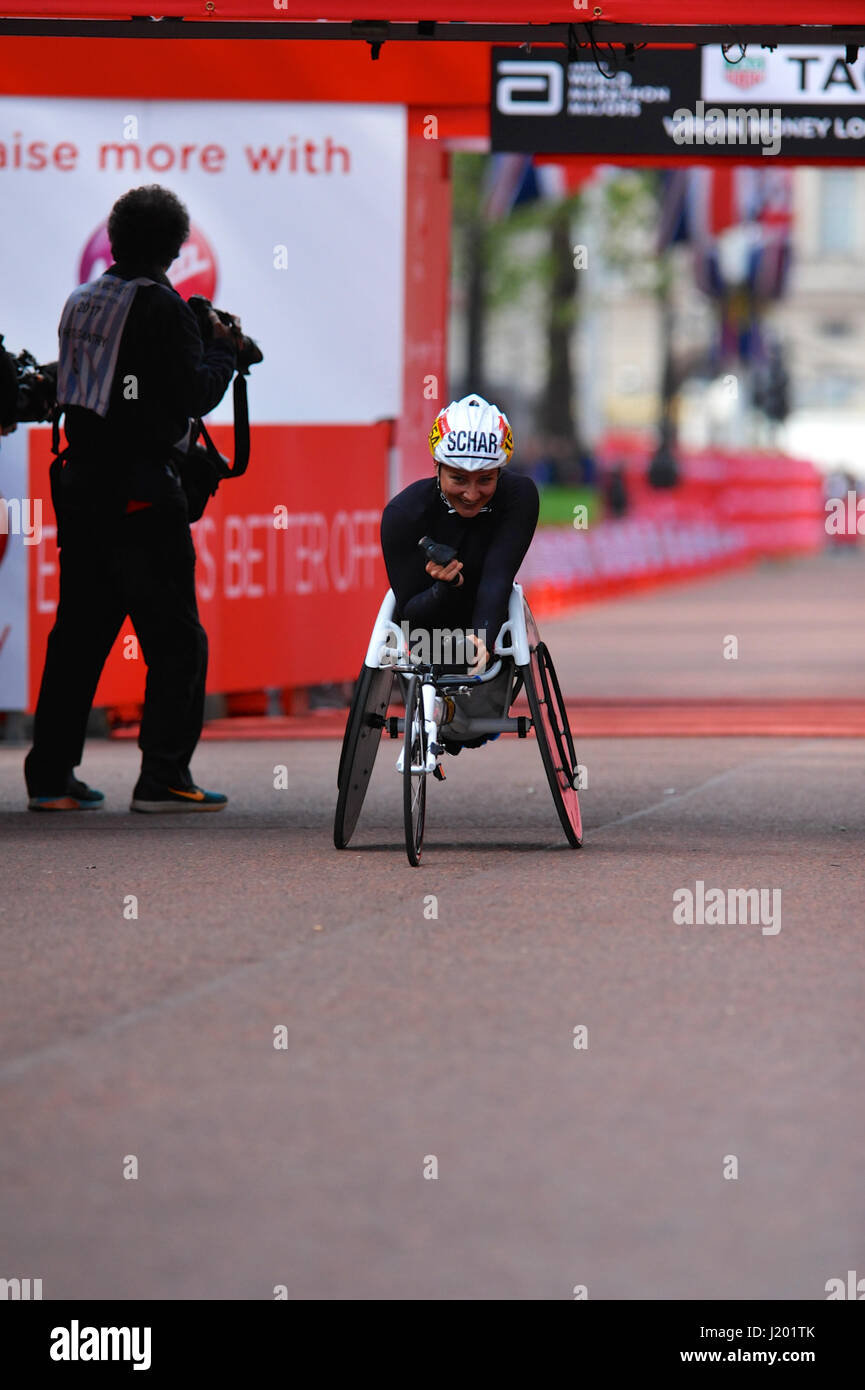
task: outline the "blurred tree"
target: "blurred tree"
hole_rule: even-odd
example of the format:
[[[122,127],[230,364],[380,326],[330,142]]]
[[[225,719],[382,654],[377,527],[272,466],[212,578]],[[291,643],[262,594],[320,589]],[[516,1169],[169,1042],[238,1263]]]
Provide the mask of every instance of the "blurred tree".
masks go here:
[[[581,271],[575,265],[574,239],[572,233],[574,200],[570,199],[553,204],[549,210],[549,244],[545,291],[547,349],[546,380],[537,415],[539,431],[582,453],[574,411],[574,376],[571,355],[571,341],[579,303],[578,289]]]
[[[489,228],[485,212],[485,193],[487,156],[457,152],[451,159],[454,244],[454,268],[456,283],[465,286],[466,344],[465,381],[473,383],[471,388],[483,394],[485,387],[484,339],[487,313],[487,263],[489,259]]]
[[[458,152],[452,156],[454,227],[454,282],[461,290],[466,317],[465,384],[482,392],[486,379],[485,337],[488,323],[501,308],[511,308],[533,290],[542,298],[546,347],[545,383],[536,403],[536,426],[557,457],[575,459],[584,451],[576,405],[575,372],[572,356],[573,330],[580,312],[582,275],[594,273],[601,264],[616,289],[655,293],[660,305],[662,375],[660,384],[659,435],[662,457],[673,450],[675,441],[675,397],[691,364],[676,364],[673,353],[672,267],[670,253],[657,251],[657,229],[661,179],[655,170],[607,170],[595,184],[563,198],[536,196],[518,202],[506,216],[488,216],[491,156]],[[577,230],[588,210],[588,242],[581,257],[577,255]]]
[[[672,275],[671,254],[669,248],[658,254],[658,271],[656,283],[656,293],[659,304],[661,371],[656,449],[649,462],[648,479],[653,487],[672,487],[678,482],[678,467],[676,459],[677,430],[675,409],[678,392],[685,378],[683,372],[677,366],[674,354],[674,339],[675,323],[672,293]]]
[[[570,451],[576,450],[578,433],[574,417],[574,376],[571,358],[571,337],[577,314],[579,273],[574,264],[573,223],[580,204],[579,195],[557,200],[535,195],[520,202],[505,217],[490,217],[487,210],[490,181],[490,156],[456,152],[452,162],[454,223],[454,278],[463,289],[466,323],[465,382],[482,393],[486,377],[485,337],[488,320],[503,308],[512,307],[532,287],[540,290],[544,303],[547,347],[546,382],[536,407],[536,425],[541,433],[552,436]]]
[[[693,364],[676,361],[674,349],[675,318],[673,294],[673,254],[669,244],[659,245],[658,229],[662,221],[666,188],[662,172],[654,170],[621,171],[607,183],[604,201],[606,257],[609,265],[618,271],[627,286],[654,294],[658,304],[660,374],[658,400],[657,444],[649,465],[649,480],[655,487],[673,486],[677,480],[676,453],[676,397]]]

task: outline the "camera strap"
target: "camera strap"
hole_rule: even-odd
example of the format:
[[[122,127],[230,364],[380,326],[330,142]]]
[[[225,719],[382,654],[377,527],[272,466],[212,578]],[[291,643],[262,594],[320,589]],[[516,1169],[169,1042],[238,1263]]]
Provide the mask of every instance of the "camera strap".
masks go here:
[[[247,391],[245,374],[238,372],[234,379],[233,390],[234,425],[234,465],[228,465],[213,443],[201,419],[194,421],[190,449],[200,435],[204,440],[208,455],[220,478],[232,478],[241,476],[246,472],[250,455],[250,440]]]
[[[60,421],[63,413],[56,404],[51,416],[52,439],[51,446],[52,452],[56,457],[60,455]]]

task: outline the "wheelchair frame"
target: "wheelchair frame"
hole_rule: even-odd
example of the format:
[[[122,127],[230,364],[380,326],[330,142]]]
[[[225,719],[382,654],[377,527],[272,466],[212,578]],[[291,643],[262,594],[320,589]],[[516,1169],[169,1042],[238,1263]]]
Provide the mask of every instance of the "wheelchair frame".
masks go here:
[[[348,716],[337,777],[338,796],[334,825],[334,844],[341,849],[348,846],[362,808],[382,733],[404,740],[396,768],[403,780],[405,847],[410,864],[420,864],[425,824],[427,775],[445,779],[439,764],[445,750],[441,740],[460,742],[511,732],[523,738],[534,728],[549,786],[564,833],[572,849],[582,845],[582,826],[577,791],[579,771],[567,715],[552,660],[541,638],[520,584],[514,583],[506,619],[493,645],[494,662],[486,672],[474,677],[415,660],[402,630],[394,620],[397,600],[389,589],[378,612]],[[472,694],[497,679],[506,670],[508,698],[501,717],[471,716],[463,706],[470,705]],[[395,681],[402,685],[405,709],[403,718],[387,714]],[[526,690],[530,716],[509,713],[522,687]],[[458,733],[450,728],[460,698]]]

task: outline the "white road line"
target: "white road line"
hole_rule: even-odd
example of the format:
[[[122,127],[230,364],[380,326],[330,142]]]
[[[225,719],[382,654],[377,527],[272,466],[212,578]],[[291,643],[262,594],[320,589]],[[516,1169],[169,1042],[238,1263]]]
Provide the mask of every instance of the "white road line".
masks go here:
[[[794,748],[782,749],[770,757],[745,761],[710,777],[687,791],[666,796],[661,800],[646,807],[593,828],[592,835],[604,830],[619,826],[652,814],[656,811],[673,805],[682,803],[708,788],[724,781],[746,768],[750,769],[768,763],[774,763],[779,759],[815,745],[811,744],[798,744]]]

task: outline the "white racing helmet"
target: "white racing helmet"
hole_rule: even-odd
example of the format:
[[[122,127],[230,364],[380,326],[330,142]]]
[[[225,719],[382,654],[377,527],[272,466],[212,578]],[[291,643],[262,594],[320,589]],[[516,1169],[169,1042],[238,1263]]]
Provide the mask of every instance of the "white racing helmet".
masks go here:
[[[469,395],[452,403],[436,417],[429,438],[430,451],[437,463],[444,463],[468,471],[478,471],[507,465],[513,451],[513,437],[508,419],[496,406],[476,395]]]

